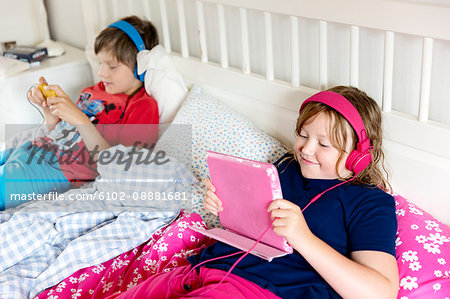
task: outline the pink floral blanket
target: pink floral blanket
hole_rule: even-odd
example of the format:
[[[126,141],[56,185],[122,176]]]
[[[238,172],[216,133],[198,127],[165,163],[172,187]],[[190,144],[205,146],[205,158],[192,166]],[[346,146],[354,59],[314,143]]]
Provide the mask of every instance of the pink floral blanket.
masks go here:
[[[199,214],[182,212],[176,221],[154,233],[147,242],[113,259],[96,266],[81,269],[65,279],[55,286],[44,291],[35,298],[43,299],[80,298],[104,298],[110,295],[123,292],[145,280],[153,274],[165,271],[170,271],[180,266],[188,264],[186,257],[197,254],[201,250],[214,242],[201,234],[189,229],[189,225],[201,228],[207,228],[206,224]]]

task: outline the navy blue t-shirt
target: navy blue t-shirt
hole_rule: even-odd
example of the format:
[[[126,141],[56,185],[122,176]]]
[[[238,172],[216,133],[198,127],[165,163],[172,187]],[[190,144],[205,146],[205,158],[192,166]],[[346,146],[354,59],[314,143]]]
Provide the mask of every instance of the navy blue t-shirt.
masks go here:
[[[394,198],[377,187],[373,187],[356,185],[347,183],[327,192],[305,210],[303,214],[312,233],[342,254],[349,257],[351,252],[362,250],[382,251],[395,256],[395,244],[397,225]],[[273,259],[270,263],[249,253],[231,272],[250,281],[251,281],[283,298],[339,298],[339,296],[327,283],[308,263],[295,249],[293,254]],[[283,194],[284,198],[304,208],[313,196],[342,181],[336,180],[307,179],[302,176],[299,165],[295,160],[291,159],[277,165]],[[240,250],[218,241],[204,250],[200,254],[188,258],[189,262],[193,265],[212,258],[226,255]],[[228,271],[233,264],[241,255],[231,257],[209,262],[204,266]]]

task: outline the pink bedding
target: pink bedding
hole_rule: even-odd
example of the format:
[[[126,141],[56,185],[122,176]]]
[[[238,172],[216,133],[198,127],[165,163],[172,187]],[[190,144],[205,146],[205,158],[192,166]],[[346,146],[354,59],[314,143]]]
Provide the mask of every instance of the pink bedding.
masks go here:
[[[176,221],[152,235],[147,242],[113,259],[98,265],[82,269],[76,272],[62,281],[57,285],[44,291],[36,297],[40,299],[83,298],[104,298],[110,295],[123,292],[145,280],[150,276],[156,273],[171,271],[178,267],[188,264],[186,257],[196,254],[205,247],[214,242],[203,235],[186,227],[193,226],[206,229],[206,224],[198,214],[191,214],[182,212]]]
[[[186,227],[195,226],[201,228],[206,228],[206,224],[198,214],[190,214],[182,212],[176,221],[165,228],[158,231],[144,244],[100,265],[81,269],[52,288],[41,293],[37,298],[41,299],[46,298],[56,299],[67,298],[103,298],[107,296],[125,291],[156,273],[171,271],[178,267],[189,264],[184,258],[193,255],[214,242],[203,235]],[[398,298],[448,298],[450,287],[449,251],[450,247],[450,227],[439,222],[400,196],[396,196],[397,204],[398,234],[396,251],[400,277],[400,288]]]

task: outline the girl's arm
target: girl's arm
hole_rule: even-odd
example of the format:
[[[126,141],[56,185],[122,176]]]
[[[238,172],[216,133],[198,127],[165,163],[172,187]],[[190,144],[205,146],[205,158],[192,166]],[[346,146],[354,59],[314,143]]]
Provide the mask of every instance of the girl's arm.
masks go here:
[[[50,97],[46,99],[51,113],[70,124],[75,125],[84,142],[87,149],[91,151],[99,152],[110,147],[108,143],[98,131],[85,114],[75,105],[58,85],[50,85],[47,87],[57,92],[58,97]]]
[[[351,259],[342,255],[333,248],[314,235],[309,229],[301,211],[298,206],[284,199],[273,201],[268,209],[271,214],[272,219],[277,218],[273,224],[275,233],[285,237],[292,247],[300,253],[308,262],[328,283],[336,292],[344,298],[396,298],[398,290],[398,272],[396,260],[392,255],[383,252],[375,251],[356,251],[351,253]]]
[[[339,294],[344,298],[396,298],[398,290],[398,272],[396,260],[392,255],[383,252],[375,251],[357,251],[351,253],[351,260],[342,255],[320,239],[312,235],[309,240],[300,242],[293,247],[302,254],[302,255],[327,282]]]

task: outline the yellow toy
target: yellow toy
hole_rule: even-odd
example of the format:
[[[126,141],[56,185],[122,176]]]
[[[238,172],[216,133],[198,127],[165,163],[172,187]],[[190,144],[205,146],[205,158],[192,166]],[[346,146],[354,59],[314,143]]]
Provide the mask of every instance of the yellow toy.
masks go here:
[[[45,89],[45,86],[47,86],[47,84],[39,84],[38,86],[41,91],[46,99],[49,97],[53,97],[57,96],[57,93],[53,90],[49,89]]]

